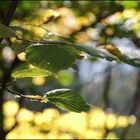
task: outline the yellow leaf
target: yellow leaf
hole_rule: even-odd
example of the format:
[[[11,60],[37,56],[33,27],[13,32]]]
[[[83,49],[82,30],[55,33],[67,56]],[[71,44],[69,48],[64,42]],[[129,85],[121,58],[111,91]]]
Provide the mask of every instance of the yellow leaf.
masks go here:
[[[125,55],[121,53],[121,51],[113,45],[111,44],[107,45],[105,45],[105,49],[110,53],[116,56],[120,59],[121,59],[125,57]]]

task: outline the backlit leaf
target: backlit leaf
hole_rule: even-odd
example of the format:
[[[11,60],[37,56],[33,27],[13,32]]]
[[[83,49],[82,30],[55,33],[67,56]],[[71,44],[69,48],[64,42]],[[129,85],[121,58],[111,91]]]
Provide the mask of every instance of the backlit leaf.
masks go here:
[[[16,72],[12,73],[12,77],[17,78],[33,77],[43,77],[51,75],[51,71],[50,73],[49,71],[36,68],[29,68],[31,69],[26,69],[18,71],[14,71]]]
[[[108,60],[109,61],[114,61],[112,60],[120,61],[118,60],[120,59],[115,56],[111,54],[106,51],[100,50],[102,49],[97,49],[97,48],[85,45],[77,44],[74,45],[75,48],[80,50],[94,57],[96,57]]]
[[[74,54],[72,54],[69,50],[65,48],[65,45],[59,45],[53,44],[55,45],[32,45],[26,49],[26,60],[31,64],[35,66],[40,68],[49,70],[50,71],[56,72],[62,69],[67,69],[65,68],[71,67],[71,65],[75,62],[75,58]]]
[[[113,61],[114,60],[119,63],[122,62],[123,62],[130,65],[135,67],[140,68],[140,63],[139,59],[132,59],[122,53],[121,52],[119,49],[115,48],[111,48],[109,47],[107,51],[108,51],[110,52],[106,52],[106,50],[104,51],[100,49],[95,48],[90,46],[78,44],[75,44],[74,46],[75,48],[80,50],[88,54],[93,57],[105,59],[109,61]]]
[[[45,94],[44,98],[45,100],[45,98],[49,100],[48,101],[56,105],[62,109],[71,111],[76,112],[89,111],[89,105],[85,103],[85,102],[81,95],[69,89],[57,89],[50,91]]]

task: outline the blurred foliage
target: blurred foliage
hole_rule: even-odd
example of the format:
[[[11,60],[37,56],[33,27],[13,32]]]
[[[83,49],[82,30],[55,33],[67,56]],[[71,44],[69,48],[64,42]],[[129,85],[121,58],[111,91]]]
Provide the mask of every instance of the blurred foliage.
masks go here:
[[[13,101],[8,101],[3,104],[5,119],[5,129],[10,129],[13,125],[16,120],[18,124],[16,128],[9,133],[6,137],[8,139],[19,139],[17,138],[24,139],[30,138],[33,139],[65,139],[98,139],[104,138],[105,130],[106,128],[110,130],[114,129],[118,130],[121,128],[126,128],[129,124],[132,125],[136,122],[136,118],[133,116],[128,116],[118,115],[111,113],[107,113],[98,107],[94,107],[87,113],[81,113],[81,114],[70,112],[71,113],[62,114],[57,110],[52,108],[46,109],[41,112],[33,112],[24,108],[22,108],[18,111],[19,106],[17,102]],[[119,138],[114,132],[110,132],[107,136],[107,138],[114,139]],[[16,115],[17,111],[19,115]]]
[[[74,84],[75,80],[75,78],[72,72],[64,70],[60,70],[62,71],[59,71],[58,76],[58,81],[62,86],[66,86],[66,87]]]

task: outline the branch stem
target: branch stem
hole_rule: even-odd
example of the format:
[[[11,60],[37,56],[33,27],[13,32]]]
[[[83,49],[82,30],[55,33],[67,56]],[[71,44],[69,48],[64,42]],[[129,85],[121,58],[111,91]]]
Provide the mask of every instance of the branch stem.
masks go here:
[[[6,87],[4,87],[5,89],[6,90],[10,93],[14,95],[16,95],[20,97],[34,101],[40,101],[44,98],[42,96],[36,95],[37,96],[31,95],[25,95],[15,91],[13,91]]]

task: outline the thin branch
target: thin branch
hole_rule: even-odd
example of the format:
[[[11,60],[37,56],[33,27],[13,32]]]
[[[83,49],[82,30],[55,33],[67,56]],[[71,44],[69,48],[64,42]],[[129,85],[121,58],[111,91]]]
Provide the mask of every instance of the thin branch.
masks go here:
[[[54,40],[56,41],[52,40],[53,41],[49,40],[45,40],[39,41],[40,40],[37,41],[36,39],[36,41],[24,39],[22,38],[16,37],[17,40],[19,40],[30,43],[39,44],[57,44],[66,45],[71,44],[65,41],[60,41]]]
[[[17,80],[14,80],[11,82],[6,83],[6,87],[13,85],[16,81]],[[0,83],[0,87],[2,87],[2,83]]]
[[[37,95],[33,96],[35,95],[25,95],[19,92],[13,91],[6,87],[3,88],[8,91],[10,93],[17,96],[18,97],[20,97],[34,101],[40,101],[44,98],[41,96]]]
[[[24,25],[23,26],[27,25],[39,28],[43,29],[45,31],[47,31],[45,32],[49,35],[47,36],[53,36],[57,37],[66,41],[71,41],[72,42],[74,41],[68,38],[69,37],[65,37],[53,32],[42,26],[42,24],[38,25],[30,24],[31,23],[27,23],[20,25],[20,26]]]
[[[4,87],[5,89],[6,90],[10,93],[14,95],[17,95],[21,97],[23,97],[25,96],[20,93],[15,91],[13,91],[11,90],[6,87]]]

